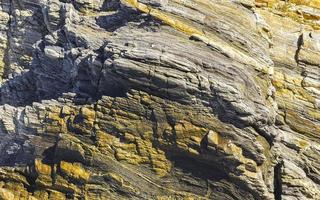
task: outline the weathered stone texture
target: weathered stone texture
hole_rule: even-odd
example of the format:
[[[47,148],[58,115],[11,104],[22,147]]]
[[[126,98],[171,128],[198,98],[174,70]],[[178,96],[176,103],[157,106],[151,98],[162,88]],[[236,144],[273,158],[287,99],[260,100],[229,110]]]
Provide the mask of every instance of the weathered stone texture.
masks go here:
[[[0,4],[0,163],[0,199],[220,199],[248,199],[283,200],[320,199],[320,4],[318,0],[108,0],[44,1],[40,0],[2,0]]]

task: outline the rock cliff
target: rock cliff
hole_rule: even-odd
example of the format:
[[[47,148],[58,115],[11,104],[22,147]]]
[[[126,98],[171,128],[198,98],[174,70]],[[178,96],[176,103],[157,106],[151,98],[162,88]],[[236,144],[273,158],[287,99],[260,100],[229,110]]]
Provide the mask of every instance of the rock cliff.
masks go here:
[[[0,0],[0,199],[9,200],[18,199],[25,200],[68,199],[89,200],[102,199],[206,199],[229,200],[320,200],[320,0],[66,0]]]

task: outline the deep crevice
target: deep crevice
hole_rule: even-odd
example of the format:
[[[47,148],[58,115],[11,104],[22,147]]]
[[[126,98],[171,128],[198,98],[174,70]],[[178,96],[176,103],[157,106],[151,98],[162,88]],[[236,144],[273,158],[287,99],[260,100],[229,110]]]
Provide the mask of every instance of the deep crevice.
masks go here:
[[[300,34],[298,39],[297,42],[297,49],[295,53],[294,58],[297,64],[298,66],[299,64],[299,54],[301,50],[301,46],[302,47],[304,43],[303,38],[303,34]]]
[[[282,200],[282,173],[283,161],[279,162],[274,168],[274,196],[275,200]]]

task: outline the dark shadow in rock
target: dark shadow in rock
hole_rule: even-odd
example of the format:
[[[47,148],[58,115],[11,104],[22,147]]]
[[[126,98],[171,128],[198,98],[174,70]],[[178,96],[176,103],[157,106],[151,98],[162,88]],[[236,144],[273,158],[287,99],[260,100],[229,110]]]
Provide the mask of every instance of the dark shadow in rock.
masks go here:
[[[235,184],[232,184],[232,182],[229,178],[226,171],[222,171],[215,166],[188,156],[184,156],[180,154],[178,155],[172,155],[168,157],[174,164],[171,174],[178,179],[179,185],[176,189],[193,193],[206,197],[210,199],[218,199],[233,200],[237,199],[239,200],[243,199],[242,197],[246,196],[246,199],[254,199],[251,194],[244,190],[240,188]]]
[[[121,4],[119,0],[107,0],[109,1],[104,1],[103,5],[102,6],[101,10],[105,10],[110,11],[117,10],[119,9],[121,5],[119,4]]]
[[[18,106],[29,105],[37,99],[36,92],[36,87],[32,73],[32,72],[28,71],[28,72],[23,73],[12,78],[6,81],[1,85],[0,90],[0,100],[1,105],[6,104],[8,104],[14,106]]]
[[[140,22],[144,20],[146,20],[151,17],[150,16],[143,14],[142,14],[135,10],[131,8],[125,7],[123,7],[113,14],[112,15],[102,16],[98,17],[96,20],[97,25],[106,30],[110,32],[113,32],[117,30],[117,29],[127,25],[129,21],[130,22]]]
[[[277,164],[274,168],[274,196],[275,200],[281,200],[282,198],[282,172],[283,162],[281,162]]]

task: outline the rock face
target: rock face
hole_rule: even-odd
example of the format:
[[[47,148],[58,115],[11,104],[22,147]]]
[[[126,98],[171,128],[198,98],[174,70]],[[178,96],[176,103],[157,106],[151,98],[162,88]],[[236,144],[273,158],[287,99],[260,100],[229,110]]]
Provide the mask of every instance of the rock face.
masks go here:
[[[291,200],[320,199],[320,4],[318,0],[92,0],[16,0],[1,0],[0,5],[0,173],[0,199],[40,199],[146,199]]]

